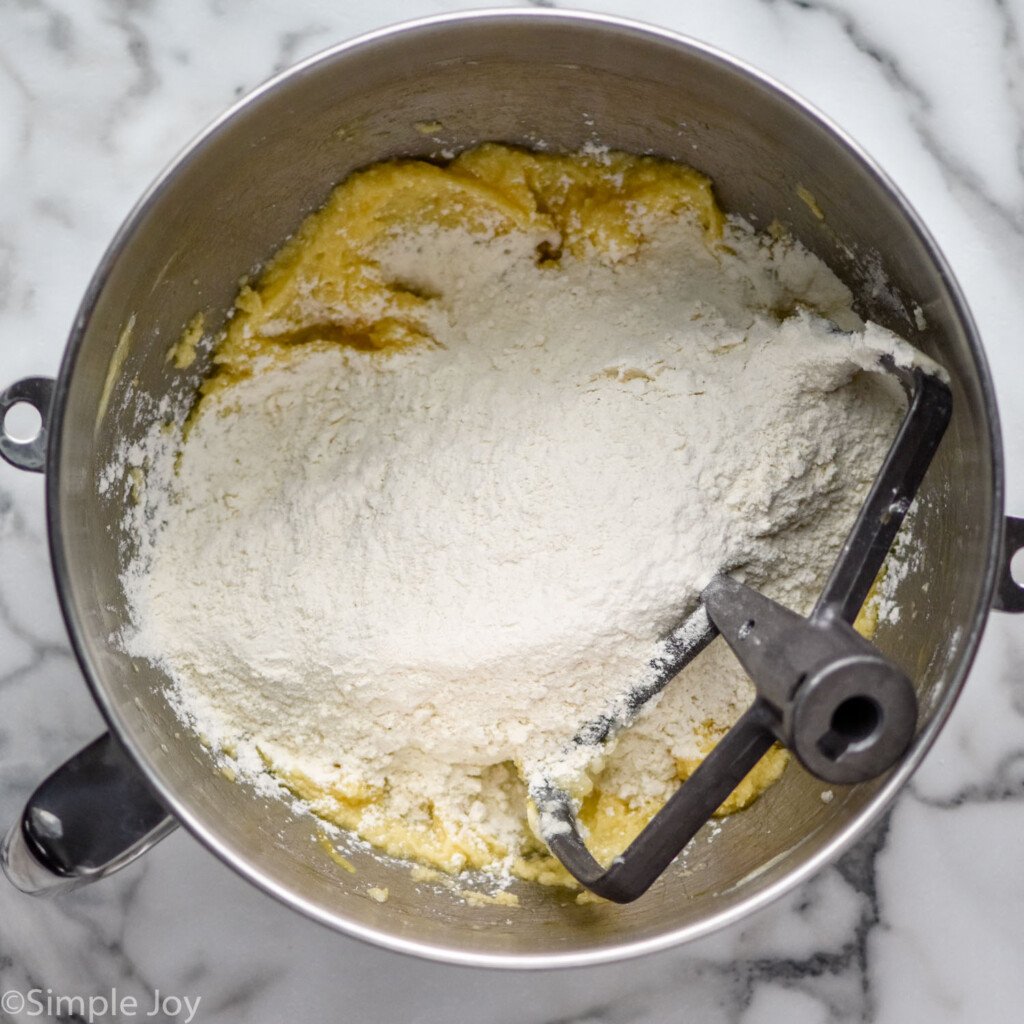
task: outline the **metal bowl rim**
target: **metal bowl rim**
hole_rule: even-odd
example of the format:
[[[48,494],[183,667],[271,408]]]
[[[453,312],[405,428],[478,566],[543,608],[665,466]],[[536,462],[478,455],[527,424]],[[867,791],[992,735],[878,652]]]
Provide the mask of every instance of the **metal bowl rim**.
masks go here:
[[[920,216],[885,172],[842,128],[795,92],[745,62],[710,45],[677,32],[613,15],[540,8],[488,8],[413,19],[378,29],[328,47],[277,74],[250,91],[207,126],[161,172],[128,214],[100,261],[75,316],[54,389],[46,466],[46,514],[52,566],[59,603],[73,650],[95,700],[107,722],[174,817],[223,862],[264,892],[329,928],[393,951],[454,965],[522,969],[581,967],[623,960],[666,949],[707,935],[743,918],[783,896],[844,852],[878,819],[930,749],[959,696],[985,626],[998,575],[1004,499],[1003,456],[995,394],[988,365],[974,321],[952,270]],[[992,461],[993,498],[985,572],[973,621],[960,642],[960,654],[951,682],[906,758],[892,773],[871,801],[821,849],[766,889],[700,921],[645,939],[575,952],[525,955],[476,952],[408,939],[346,919],[291,891],[252,865],[202,825],[181,796],[165,784],[131,740],[115,701],[111,700],[83,642],[81,620],[72,599],[60,512],[60,452],[67,395],[88,324],[108,279],[127,242],[180,168],[202,156],[204,148],[230,120],[291,80],[354,52],[387,43],[395,36],[430,31],[462,23],[529,22],[570,24],[666,44],[728,67],[831,135],[889,196],[933,262],[951,296],[954,311],[964,331],[983,395]]]

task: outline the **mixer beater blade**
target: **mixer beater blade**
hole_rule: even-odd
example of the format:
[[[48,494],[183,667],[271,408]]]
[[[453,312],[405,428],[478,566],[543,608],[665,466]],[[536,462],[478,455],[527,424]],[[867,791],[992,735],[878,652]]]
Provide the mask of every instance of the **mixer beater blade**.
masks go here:
[[[917,699],[909,677],[850,626],[870,590],[921,483],[950,420],[953,398],[939,371],[897,365],[891,355],[881,355],[877,369],[897,377],[908,395],[908,410],[811,615],[805,619],[727,575],[718,575],[702,590],[699,606],[664,643],[645,685],[629,694],[618,710],[584,725],[572,739],[575,746],[596,746],[630,723],[642,706],[721,633],[753,681],[757,698],[626,850],[605,867],[587,850],[570,794],[546,778],[531,785],[541,833],[550,850],[583,886],[600,896],[621,904],[639,898],[657,879],[776,740],[787,747],[810,773],[828,783],[849,784],[876,778],[895,764],[911,744],[917,720]]]

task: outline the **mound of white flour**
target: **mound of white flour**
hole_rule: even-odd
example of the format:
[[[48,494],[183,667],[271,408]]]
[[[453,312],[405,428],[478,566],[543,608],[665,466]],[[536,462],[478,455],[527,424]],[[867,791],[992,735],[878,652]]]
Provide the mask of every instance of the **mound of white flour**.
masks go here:
[[[858,370],[873,365],[875,351],[905,344],[851,313],[847,291],[820,261],[790,242],[770,242],[733,221],[720,248],[709,249],[698,226],[684,221],[662,228],[631,263],[571,259],[539,266],[528,234],[488,240],[460,230],[396,240],[379,257],[386,273],[434,296],[429,329],[437,345],[387,353],[301,348],[206,399],[181,451],[177,474],[150,472],[139,555],[124,580],[138,628],[124,641],[131,652],[160,662],[174,681],[180,708],[199,731],[246,763],[300,770],[316,782],[386,786],[376,813],[414,817],[427,804],[448,821],[475,824],[517,848],[524,809],[510,804],[507,761],[522,771],[557,754],[581,722],[596,716],[643,670],[653,644],[681,620],[713,573],[731,570],[802,611],[812,602],[894,433],[904,404],[892,382]],[[709,722],[725,728],[751,699],[752,690],[726,649],[715,646],[690,667],[618,742],[603,783],[627,798],[664,798],[675,785],[675,758],[697,756]]]

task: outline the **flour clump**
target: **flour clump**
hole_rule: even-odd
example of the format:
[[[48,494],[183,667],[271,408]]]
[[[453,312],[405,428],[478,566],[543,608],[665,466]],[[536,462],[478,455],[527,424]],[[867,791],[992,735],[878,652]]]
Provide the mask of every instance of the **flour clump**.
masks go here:
[[[557,757],[579,724],[600,714],[644,670],[651,648],[686,616],[712,574],[730,571],[799,611],[807,612],[895,432],[904,404],[892,382],[867,371],[877,351],[905,344],[854,314],[847,290],[818,259],[787,238],[764,236],[716,210],[705,178],[665,162],[613,153],[549,158],[490,145],[441,168],[405,161],[354,177],[299,232],[255,286],[245,290],[218,346],[217,366],[183,435],[175,469],[148,477],[138,555],[123,579],[136,622],[124,645],[165,668],[182,716],[244,769],[269,771],[322,815],[386,849],[449,870],[476,867],[561,880],[528,823],[525,778]],[[753,687],[720,641],[680,675],[634,724],[572,780],[598,848],[613,852],[658,808],[752,699]],[[402,207],[394,182],[418,198]]]

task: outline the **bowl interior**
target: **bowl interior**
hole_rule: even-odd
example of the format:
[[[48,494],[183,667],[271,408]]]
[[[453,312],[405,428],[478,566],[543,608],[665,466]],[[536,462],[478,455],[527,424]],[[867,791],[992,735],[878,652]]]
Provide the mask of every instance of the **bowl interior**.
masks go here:
[[[140,435],[151,419],[153,398],[188,395],[205,369],[203,358],[184,372],[165,360],[166,351],[198,310],[215,329],[232,303],[240,275],[254,270],[350,170],[395,154],[437,156],[488,139],[571,151],[590,142],[687,161],[712,177],[723,206],[763,227],[777,218],[836,271],[857,294],[859,312],[903,334],[945,364],[953,380],[955,417],[921,494],[912,540],[919,554],[899,590],[902,615],[879,629],[877,643],[919,681],[923,713],[918,748],[927,744],[954,696],[980,620],[997,489],[987,401],[970,336],[941,268],[887,187],[827,128],[759,78],[696,46],[616,22],[538,12],[446,19],[343,47],[302,66],[242,106],[203,138],[143,204],[108,256],[90,295],[91,313],[73,342],[58,464],[51,485],[51,521],[64,569],[63,598],[99,699],[172,806],[195,832],[261,884],[322,921],[392,946],[453,960],[534,965],[610,958],[697,935],[765,900],[814,866],[840,841],[850,837],[886,795],[886,780],[845,790],[823,803],[822,786],[795,766],[752,809],[724,822],[713,841],[703,832],[648,895],[631,906],[577,905],[571,894],[518,885],[520,908],[480,904],[441,885],[413,881],[408,867],[347,844],[354,875],[326,856],[311,819],[240,787],[213,770],[207,753],[171,713],[162,695],[165,679],[108,643],[127,615],[117,575],[126,553],[120,521],[125,490],[99,497],[96,480],[120,440]],[[388,902],[376,903],[366,892],[372,886],[388,887]]]

